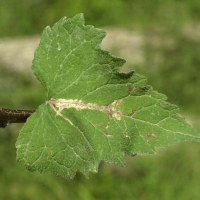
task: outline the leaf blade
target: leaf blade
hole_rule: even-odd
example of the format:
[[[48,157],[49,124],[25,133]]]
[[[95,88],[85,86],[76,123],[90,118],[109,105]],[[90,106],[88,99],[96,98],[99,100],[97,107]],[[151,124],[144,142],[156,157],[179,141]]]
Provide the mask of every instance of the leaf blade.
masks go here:
[[[189,140],[200,141],[200,134],[185,122],[184,118],[179,115],[177,106],[166,103],[166,96],[154,91],[150,86],[146,86],[146,78],[133,72],[125,73],[118,72],[125,62],[123,59],[114,57],[107,52],[100,49],[100,44],[105,35],[104,31],[96,29],[92,26],[84,26],[84,15],[80,14],[71,19],[63,18],[50,29],[48,26],[44,31],[41,41],[35,53],[32,69],[37,78],[45,87],[48,101],[40,106],[36,112],[28,120],[24,127],[21,131],[16,144],[17,149],[17,160],[24,163],[30,171],[39,170],[42,174],[47,172],[70,179],[74,178],[77,170],[83,172],[88,178],[89,172],[97,172],[100,160],[104,160],[109,163],[112,162],[121,166],[125,165],[124,155],[134,156],[138,153],[156,153],[155,147],[162,146],[167,146],[171,143]]]

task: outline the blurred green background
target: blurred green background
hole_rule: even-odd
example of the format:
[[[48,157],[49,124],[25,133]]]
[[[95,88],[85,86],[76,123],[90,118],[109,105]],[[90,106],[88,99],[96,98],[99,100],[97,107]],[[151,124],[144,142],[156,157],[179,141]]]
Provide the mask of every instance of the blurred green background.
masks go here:
[[[140,33],[144,41],[142,48],[143,61],[126,63],[124,71],[132,69],[148,78],[148,83],[156,90],[167,95],[169,102],[179,105],[181,114],[200,132],[200,56],[200,0],[194,0],[114,0],[110,1],[82,0],[0,0],[0,40],[10,37],[24,37],[41,34],[42,30],[48,25],[52,26],[56,22],[63,16],[72,17],[78,13],[84,13],[87,24],[91,24],[98,28],[114,30],[116,27],[121,30],[131,31],[129,35],[135,32]],[[42,175],[37,172],[32,173],[26,170],[24,166],[15,161],[16,152],[15,144],[21,125],[14,124],[0,130],[0,200],[46,199],[50,200],[59,199],[93,200],[126,199],[148,200],[157,199],[168,200],[200,199],[200,143],[190,142],[173,145],[167,148],[158,148],[158,155],[138,155],[133,158],[127,158],[127,164],[125,168],[120,168],[111,164],[100,163],[98,174],[90,174],[90,179],[87,179],[79,172],[74,180],[70,181],[48,174]],[[0,59],[0,107],[20,109],[36,109],[40,103],[45,101],[44,89],[37,81],[26,74],[9,68]],[[111,52],[117,56],[121,56],[122,45],[110,47]],[[133,53],[130,48],[129,54]],[[123,50],[127,52],[125,46]],[[116,30],[116,38],[118,33]]]

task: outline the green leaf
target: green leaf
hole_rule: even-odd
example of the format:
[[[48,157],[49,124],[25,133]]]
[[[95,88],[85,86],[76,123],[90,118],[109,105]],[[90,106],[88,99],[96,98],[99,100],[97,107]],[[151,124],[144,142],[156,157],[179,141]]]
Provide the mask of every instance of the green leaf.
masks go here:
[[[105,32],[90,26],[84,26],[84,18],[82,14],[78,14],[72,19],[63,18],[51,28],[45,27],[40,43],[35,52],[32,69],[38,80],[42,83],[46,90],[47,101],[38,108],[36,112],[27,121],[21,131],[16,144],[17,149],[17,160],[23,163],[29,170],[33,171],[37,170],[42,173],[48,172],[57,176],[61,176],[69,179],[73,179],[77,170],[83,172],[88,178],[89,172],[97,172],[99,163],[101,160],[121,166],[125,165],[124,155],[128,155],[133,156],[138,153],[155,153],[155,147],[164,146],[181,141],[186,141],[193,140],[200,141],[200,134],[185,122],[184,118],[177,114],[178,110],[177,106],[166,103],[166,96],[156,92],[149,86],[145,86],[146,78],[133,72],[125,73],[118,73],[125,61],[122,59],[111,56],[109,52],[101,50],[99,45],[105,36]]]

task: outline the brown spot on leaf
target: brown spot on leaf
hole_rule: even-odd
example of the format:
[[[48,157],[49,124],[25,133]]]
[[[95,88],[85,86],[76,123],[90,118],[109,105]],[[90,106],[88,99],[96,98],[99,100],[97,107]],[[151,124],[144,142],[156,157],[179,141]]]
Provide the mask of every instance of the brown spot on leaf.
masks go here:
[[[126,87],[130,92],[131,90],[131,85],[126,85]]]
[[[106,131],[106,128],[102,125],[100,125],[101,128],[105,131]]]
[[[104,132],[104,134],[108,137],[112,137],[112,135],[107,133],[108,132]]]
[[[161,133],[160,131],[158,134],[154,133],[147,133],[149,134],[144,137],[147,139],[147,143],[149,143],[151,137],[155,138],[155,141],[157,141],[157,135],[160,135]]]
[[[135,114],[136,110],[133,109],[131,113],[127,115],[129,116],[133,116]]]
[[[112,135],[111,134],[107,134],[109,133],[107,132],[105,127],[102,125],[99,126],[103,129],[105,135],[108,137],[112,137]]]
[[[133,86],[133,91],[140,91],[142,89],[134,87]]]

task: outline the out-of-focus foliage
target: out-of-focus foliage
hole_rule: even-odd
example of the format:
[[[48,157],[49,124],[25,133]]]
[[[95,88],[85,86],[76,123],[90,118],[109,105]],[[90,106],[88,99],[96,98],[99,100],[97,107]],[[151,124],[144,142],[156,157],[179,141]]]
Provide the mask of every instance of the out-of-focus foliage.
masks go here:
[[[45,100],[44,91],[44,90],[41,85],[37,82],[33,78],[21,73],[15,72],[9,70],[4,66],[0,62],[0,92],[1,96],[0,101],[0,106],[1,108],[20,109],[34,109]]]
[[[1,30],[0,28],[0,36],[11,36],[32,34],[41,33],[44,27],[48,25],[52,25],[62,17],[64,16],[71,17],[80,12],[84,13],[87,23],[100,26],[105,25],[118,25],[121,21],[121,25],[122,24],[126,15],[126,5],[120,0],[115,0],[111,1],[103,0],[99,1],[93,0],[72,0],[59,0],[61,1],[53,0],[1,0],[0,5],[0,18],[4,20],[0,21]]]
[[[99,1],[93,0],[40,0],[0,0],[0,37],[34,34],[41,33],[44,27],[48,25],[52,25],[62,17],[64,16],[71,17],[78,13],[84,13],[87,24],[92,24],[96,27],[101,26],[108,26],[113,25],[131,27],[146,28],[157,25],[165,27],[168,26],[173,26],[180,25],[186,21],[199,20],[200,16],[200,1],[194,0],[184,0],[180,1],[170,0],[166,0],[162,1],[158,0],[115,0],[110,1],[104,0]]]

